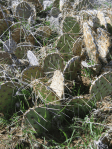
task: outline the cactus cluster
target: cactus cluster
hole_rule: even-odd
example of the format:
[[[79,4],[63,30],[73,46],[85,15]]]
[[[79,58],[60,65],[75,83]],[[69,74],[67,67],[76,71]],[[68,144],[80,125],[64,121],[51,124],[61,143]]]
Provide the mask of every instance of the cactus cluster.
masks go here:
[[[23,121],[24,125],[30,125],[36,130],[37,134],[41,134],[43,132],[48,130],[52,127],[53,123],[56,119],[60,121],[64,119],[64,112],[61,112],[63,108],[71,110],[74,109],[75,113],[78,113],[78,108],[87,111],[89,106],[91,105],[91,101],[95,99],[97,101],[109,94],[111,94],[111,81],[112,73],[110,72],[102,73],[98,78],[91,81],[93,81],[90,87],[90,96],[79,96],[71,98],[72,99],[65,100],[65,96],[66,92],[65,90],[66,82],[68,81],[72,82],[73,81],[78,82],[81,77],[81,65],[85,65],[84,61],[82,64],[81,62],[83,58],[83,51],[82,47],[83,43],[83,39],[78,37],[80,37],[80,24],[75,17],[65,16],[62,22],[62,35],[59,36],[56,42],[57,44],[55,47],[58,52],[47,53],[48,48],[45,48],[46,52],[44,55],[43,61],[41,66],[39,62],[40,60],[36,54],[38,54],[39,49],[42,44],[38,41],[36,45],[34,35],[39,36],[42,32],[42,38],[46,37],[50,37],[52,30],[47,26],[41,26],[34,34],[29,32],[22,27],[12,25],[11,29],[11,38],[5,41],[3,47],[4,51],[0,51],[0,64],[6,64],[12,68],[15,72],[19,72],[19,76],[18,78],[17,73],[12,76],[8,76],[9,81],[7,83],[6,79],[3,84],[0,85],[0,112],[5,113],[13,99],[13,94],[15,93],[15,89],[18,93],[21,82],[33,88],[36,95],[37,101],[33,108],[29,107],[29,108],[23,115]],[[38,0],[23,0],[25,1],[15,3],[11,3],[12,11],[16,17],[20,22],[23,15],[27,21],[33,15],[34,11],[34,3],[36,6],[36,10],[41,9],[42,11],[41,5]],[[6,20],[0,19],[0,35],[2,38],[2,34],[5,30],[9,30],[8,25],[12,24],[12,23]],[[83,5],[85,6],[88,2],[88,0],[82,0],[76,8],[80,9]],[[21,62],[24,58],[28,60],[28,67],[24,67]],[[57,9],[53,8],[51,12],[53,16],[57,15]],[[91,66],[86,65],[84,66],[88,68],[95,69],[98,64]],[[51,45],[51,52],[53,49]],[[57,2],[56,0],[54,4]],[[34,56],[33,50],[35,54]]]

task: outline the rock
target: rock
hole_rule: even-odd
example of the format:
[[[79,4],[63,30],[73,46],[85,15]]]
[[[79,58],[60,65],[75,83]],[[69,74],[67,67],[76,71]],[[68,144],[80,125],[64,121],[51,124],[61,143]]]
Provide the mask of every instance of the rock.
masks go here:
[[[29,61],[31,67],[32,66],[39,66],[39,64],[38,60],[35,55],[34,55],[32,51],[28,50],[27,53],[27,57]]]
[[[52,88],[61,99],[64,94],[64,77],[61,71],[57,70],[54,72],[54,74],[52,78],[52,83],[50,84],[50,88]]]
[[[96,41],[98,48],[99,56],[102,60],[103,61],[105,62],[103,63],[107,63],[107,58],[109,58],[109,49],[112,45],[111,42],[111,38],[109,36],[110,34],[105,30],[101,28],[97,28],[97,36]]]
[[[65,0],[60,0],[59,4],[59,8],[61,12],[62,12],[65,2]]]
[[[102,25],[104,25],[104,26],[107,30],[107,23],[103,12],[99,11],[97,13],[97,17],[99,18],[101,26]]]
[[[99,63],[99,59],[97,58],[99,58],[99,54],[96,43],[92,34],[92,30],[91,29],[88,25],[89,24],[85,22],[83,25],[83,27],[84,41],[87,49],[87,53],[90,59],[94,61],[94,62],[98,64]]]
[[[45,0],[47,1],[43,1],[43,8],[45,11],[48,7],[52,6],[53,2],[51,1]]]

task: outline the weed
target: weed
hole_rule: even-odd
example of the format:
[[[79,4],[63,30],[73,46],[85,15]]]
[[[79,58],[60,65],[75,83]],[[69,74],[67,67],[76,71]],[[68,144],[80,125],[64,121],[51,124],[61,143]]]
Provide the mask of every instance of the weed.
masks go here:
[[[45,21],[45,25],[48,26],[50,26],[50,21]]]

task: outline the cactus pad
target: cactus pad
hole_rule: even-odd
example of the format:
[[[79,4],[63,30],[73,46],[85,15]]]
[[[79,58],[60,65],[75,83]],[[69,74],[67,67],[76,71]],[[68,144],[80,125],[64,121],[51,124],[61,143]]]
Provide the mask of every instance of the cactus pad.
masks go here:
[[[80,115],[84,115],[82,114],[88,111],[89,111],[90,97],[91,97],[90,94],[84,94],[86,95],[76,96],[74,97],[67,102],[66,101],[66,105],[68,105],[66,108],[73,111],[76,116],[77,114]]]
[[[4,19],[0,19],[0,37],[2,35],[4,31],[8,28],[6,21]],[[10,26],[12,23],[11,21],[7,21]]]
[[[59,122],[59,119],[61,120],[62,119],[62,115],[61,118],[61,119],[60,118],[60,113],[59,115],[58,112],[60,111],[60,107],[55,105],[56,106],[50,105],[49,104],[48,108],[44,107],[39,107],[31,108],[27,111],[26,111],[24,115],[23,124],[26,126],[30,125],[37,133],[39,135],[43,134],[42,133],[47,131],[47,132],[53,128],[56,128],[56,124],[54,127],[53,124],[54,124],[53,121],[54,120]]]
[[[2,84],[1,83],[0,90],[0,112],[4,112],[2,113],[6,112],[7,109],[10,108],[11,103],[14,102],[16,101],[13,101],[13,97],[12,96],[14,92],[15,89],[16,91],[16,87],[21,86],[19,84],[12,82],[14,83],[10,82],[6,82]]]
[[[65,65],[63,60],[58,53],[51,53],[47,55],[44,60],[43,65],[43,69],[45,73],[48,77],[52,77],[55,70],[60,70],[62,72],[64,68]]]
[[[112,76],[112,72],[106,72],[102,74],[97,78],[97,79],[93,81],[91,87],[90,86],[90,91],[89,91],[92,97],[93,96],[95,100],[96,98],[96,101],[98,101],[102,99],[112,93],[112,82],[111,84],[112,80],[111,82]]]
[[[9,54],[4,51],[0,51],[0,64],[7,64],[11,65],[13,62]]]
[[[32,10],[32,9],[28,3],[26,2],[22,2],[18,4],[16,8],[16,16],[18,16],[20,18],[27,19],[31,16]]]
[[[91,3],[89,3],[89,0],[80,0],[82,1],[78,1],[80,2],[76,5],[75,10],[79,11],[83,9],[85,7],[89,5],[91,8]]]
[[[19,59],[21,59],[26,58],[27,52],[28,50],[32,50],[33,49],[33,45],[32,47],[31,43],[27,42],[22,42],[23,43],[19,43],[17,46],[16,50],[14,52],[15,56]]]
[[[74,57],[68,61],[65,67],[63,72],[65,79],[69,80],[73,80],[77,78],[78,76],[77,71],[80,71],[81,67],[81,63],[80,58],[79,56],[76,56]]]
[[[54,17],[58,17],[58,16],[60,12],[58,8],[54,7],[53,7],[50,12],[50,15]]]
[[[80,33],[80,25],[77,21],[76,18],[72,17],[66,16],[63,21],[63,26],[62,24],[63,28],[62,26],[63,33],[69,33],[67,32],[72,33]]]
[[[57,42],[57,46],[56,47],[59,51],[64,60],[67,61],[71,58],[73,57],[73,52],[72,51],[73,45],[77,38],[77,36],[72,34],[64,34],[60,37],[59,38]]]
[[[33,66],[29,67],[23,70],[22,75],[22,81],[29,82],[44,76],[44,73],[41,67],[36,66]]]
[[[23,40],[24,36],[24,32],[22,28],[15,28],[12,32],[11,36],[13,40],[17,43],[19,43]]]
[[[73,45],[73,48],[72,49],[73,55],[78,56],[80,56],[82,51],[82,39],[80,38],[79,37]]]
[[[48,86],[44,83],[42,82],[38,79],[37,79],[33,81],[33,87],[34,91],[35,91],[42,101],[43,103],[48,104],[51,102],[51,103],[58,104],[59,106],[60,102],[59,99],[60,99],[58,95],[56,95],[56,93]]]

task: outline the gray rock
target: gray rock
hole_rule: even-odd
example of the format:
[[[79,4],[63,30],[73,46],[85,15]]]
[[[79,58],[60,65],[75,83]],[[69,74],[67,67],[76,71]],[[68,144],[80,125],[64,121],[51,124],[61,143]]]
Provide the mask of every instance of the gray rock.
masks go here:
[[[38,60],[35,55],[34,55],[32,51],[28,50],[27,53],[27,57],[31,66],[39,66],[39,64]]]

